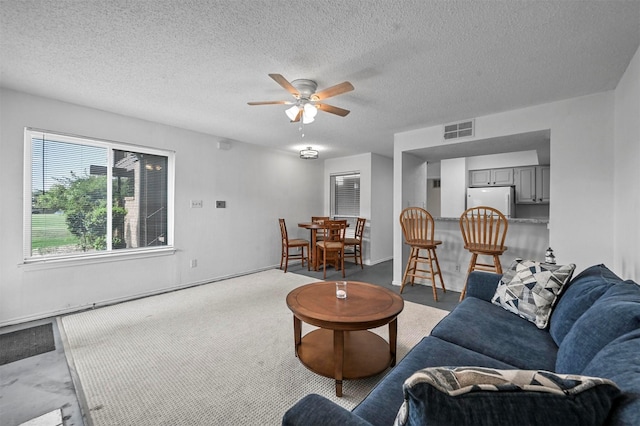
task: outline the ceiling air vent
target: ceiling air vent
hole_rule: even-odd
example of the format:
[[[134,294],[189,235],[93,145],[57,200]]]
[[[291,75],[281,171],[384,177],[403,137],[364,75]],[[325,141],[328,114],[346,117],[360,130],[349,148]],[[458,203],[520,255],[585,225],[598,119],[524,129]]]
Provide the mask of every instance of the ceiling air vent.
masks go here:
[[[447,124],[444,127],[444,139],[446,140],[464,137],[472,137],[474,134],[474,120],[468,120],[462,122]]]

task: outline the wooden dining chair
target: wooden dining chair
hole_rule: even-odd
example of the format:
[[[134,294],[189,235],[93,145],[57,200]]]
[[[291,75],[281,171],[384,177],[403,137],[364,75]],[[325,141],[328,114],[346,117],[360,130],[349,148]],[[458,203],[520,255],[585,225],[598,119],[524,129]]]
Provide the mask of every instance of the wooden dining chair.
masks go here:
[[[402,292],[409,278],[413,287],[416,278],[431,281],[434,300],[438,301],[435,276],[438,276],[444,293],[446,290],[436,252],[437,246],[443,243],[442,241],[434,239],[434,230],[435,226],[433,218],[427,210],[417,207],[408,207],[401,212],[400,218],[400,222],[406,244],[410,246],[410,253],[403,277],[400,292]]]
[[[279,222],[281,234],[281,258],[280,269],[284,266],[284,270],[285,274],[287,271],[289,260],[293,260],[300,259],[303,267],[306,259],[307,262],[308,270],[310,270],[310,261],[309,257],[310,245],[308,240],[304,239],[289,239],[285,222],[285,219],[281,218],[280,217]],[[299,249],[299,252],[291,254],[290,249]],[[306,249],[306,257],[305,254],[305,247]]]
[[[366,222],[366,218],[357,218],[355,233],[353,238],[345,238],[345,258],[349,258],[353,257],[357,266],[359,258],[361,269],[363,269],[362,250],[362,245],[365,226]],[[353,253],[347,252],[346,249],[353,246]]]
[[[325,222],[330,220],[330,216],[312,216],[311,219],[312,223],[324,224]],[[322,240],[326,239],[327,233],[327,229],[318,229],[316,235],[316,239],[318,240]]]
[[[500,257],[507,249],[505,242],[508,226],[507,218],[498,210],[494,208],[483,206],[468,208],[461,216],[459,222],[462,235],[464,242],[464,248],[471,253],[471,257],[464,286],[460,296],[460,301],[465,298],[468,278],[470,273],[475,270],[490,271],[498,274],[502,274],[502,267],[500,261]],[[493,263],[483,263],[478,261],[479,255],[491,257]]]
[[[327,235],[325,240],[319,241],[316,244],[317,251],[319,252],[319,261],[321,256],[323,267],[323,279],[326,279],[326,270],[328,262],[332,262],[336,270],[341,269],[343,278],[345,277],[344,260],[345,235],[347,224],[346,220],[342,220],[334,221],[330,220],[324,223],[327,225]]]

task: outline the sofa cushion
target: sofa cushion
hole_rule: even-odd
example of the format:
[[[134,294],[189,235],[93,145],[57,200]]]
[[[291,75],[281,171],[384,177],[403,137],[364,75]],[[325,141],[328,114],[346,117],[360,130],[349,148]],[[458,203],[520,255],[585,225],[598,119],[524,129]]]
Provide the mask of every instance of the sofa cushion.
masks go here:
[[[584,369],[583,374],[605,377],[614,381],[624,394],[615,407],[607,423],[614,424],[640,425],[640,328],[618,338],[599,351]]]
[[[543,329],[547,327],[552,307],[563,287],[570,279],[575,268],[575,264],[563,265],[550,264],[517,258],[512,263],[509,269],[505,272],[496,289],[491,302],[536,324],[537,327]]]
[[[612,272],[605,265],[599,264],[586,269],[580,273],[569,282],[564,290],[561,294],[551,315],[549,332],[555,341],[557,345],[560,345],[567,334],[578,318],[598,300],[609,288],[622,280]]]
[[[553,371],[556,364],[556,353],[558,348],[548,332],[537,328],[534,324],[515,315],[492,303],[471,297],[467,297],[444,319],[431,331],[432,335],[460,346],[498,360],[521,369],[549,370]]]
[[[602,348],[622,335],[640,328],[640,286],[631,281],[625,282],[621,281],[607,290],[575,323],[560,345],[558,351],[555,371],[559,373],[580,374]]]
[[[468,275],[466,297],[474,297],[490,302],[495,293],[496,288],[500,281],[502,275],[491,272],[481,271],[473,271]]]
[[[339,405],[324,397],[316,394],[309,394],[300,400],[284,414],[282,421],[282,426],[299,426],[297,425],[311,426],[315,425],[320,426],[336,425],[345,426],[371,426],[369,423]]]
[[[418,370],[425,368],[446,365],[458,366],[465,365],[474,365],[492,368],[506,369],[515,368],[510,365],[431,336],[424,338],[392,369],[386,375],[360,404],[353,410],[354,414],[374,425],[388,425],[392,424],[404,399],[402,387],[405,380]]]
[[[396,419],[395,425],[423,425],[427,424],[450,425],[542,424],[546,425],[587,424],[603,424],[619,391],[613,382],[606,379],[567,375],[559,375],[544,371],[522,370],[498,370],[474,367],[460,367],[456,368],[438,367],[420,370],[405,381],[403,388],[405,399]]]

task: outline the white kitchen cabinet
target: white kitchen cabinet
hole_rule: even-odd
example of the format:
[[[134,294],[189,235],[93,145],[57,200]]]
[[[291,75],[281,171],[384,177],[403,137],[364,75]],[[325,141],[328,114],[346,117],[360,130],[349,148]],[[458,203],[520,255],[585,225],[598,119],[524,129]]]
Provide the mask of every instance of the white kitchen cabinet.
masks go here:
[[[500,169],[492,169],[474,170],[470,171],[469,186],[474,187],[497,186],[509,186],[514,184],[514,168],[502,168]]]
[[[541,201],[539,202],[548,204],[550,201],[550,166],[539,166],[536,171],[536,187],[538,198]]]
[[[530,166],[515,168],[514,172],[515,180],[516,204],[548,204],[550,201],[550,166]]]
[[[484,170],[474,170],[470,171],[469,186],[486,186],[490,183],[491,179],[491,170],[488,169]]]

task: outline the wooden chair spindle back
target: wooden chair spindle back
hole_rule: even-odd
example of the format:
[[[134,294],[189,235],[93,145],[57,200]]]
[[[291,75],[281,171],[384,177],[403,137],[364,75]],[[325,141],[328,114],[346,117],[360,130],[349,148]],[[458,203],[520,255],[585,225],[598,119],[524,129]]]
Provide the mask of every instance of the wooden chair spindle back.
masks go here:
[[[494,208],[484,206],[468,208],[461,216],[460,221],[460,226],[465,246],[483,245],[493,249],[500,249],[504,248],[508,224],[506,217],[498,210]]]
[[[427,210],[417,207],[408,207],[401,212],[400,221],[404,237],[406,242],[415,241],[434,241],[434,227],[435,227],[433,218]]]

